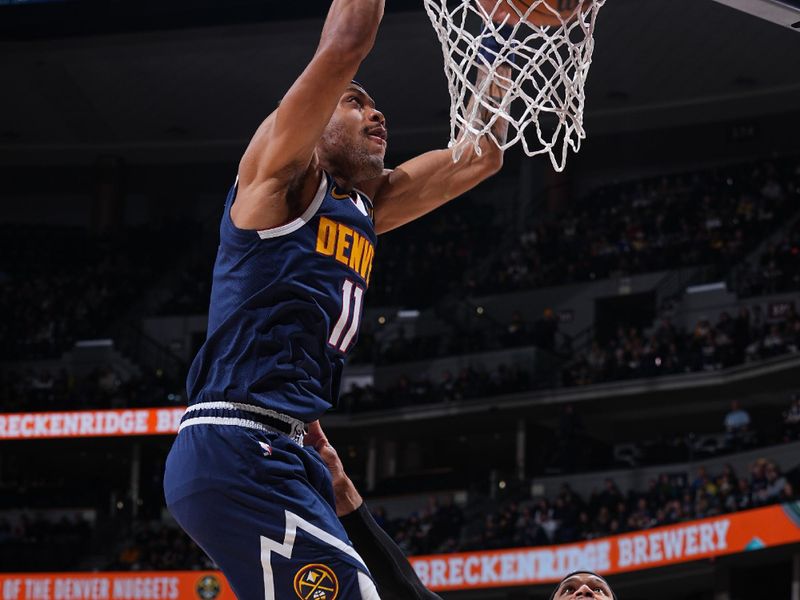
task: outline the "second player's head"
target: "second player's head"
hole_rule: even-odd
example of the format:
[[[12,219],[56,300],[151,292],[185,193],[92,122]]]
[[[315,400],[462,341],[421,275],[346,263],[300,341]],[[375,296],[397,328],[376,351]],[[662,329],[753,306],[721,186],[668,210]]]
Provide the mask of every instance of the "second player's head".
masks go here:
[[[340,98],[336,108],[317,146],[317,150],[324,167],[354,182],[366,181],[382,174],[387,143],[387,134],[385,118],[381,112],[376,109],[374,101],[360,84],[354,81],[350,83]]]
[[[607,581],[601,576],[591,571],[576,571],[566,576],[558,585],[552,594],[550,600],[618,600]]]

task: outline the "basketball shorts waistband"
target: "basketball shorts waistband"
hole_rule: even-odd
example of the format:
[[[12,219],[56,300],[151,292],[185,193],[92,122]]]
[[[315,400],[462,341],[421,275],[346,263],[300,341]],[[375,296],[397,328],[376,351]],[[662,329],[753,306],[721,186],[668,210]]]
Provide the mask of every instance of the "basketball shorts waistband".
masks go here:
[[[285,435],[301,446],[307,429],[304,422],[284,414],[265,408],[247,404],[221,401],[199,403],[189,406],[181,419],[178,432],[189,426],[200,425],[223,425],[236,426]]]

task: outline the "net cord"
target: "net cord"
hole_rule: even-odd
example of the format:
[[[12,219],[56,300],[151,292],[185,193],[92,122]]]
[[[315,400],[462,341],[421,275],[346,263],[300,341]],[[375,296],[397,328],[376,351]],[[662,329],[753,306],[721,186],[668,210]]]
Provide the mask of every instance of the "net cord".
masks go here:
[[[471,146],[480,155],[480,139],[489,136],[503,151],[518,143],[529,157],[547,153],[554,168],[560,172],[565,168],[569,149],[577,153],[586,134],[583,122],[586,83],[594,49],[594,33],[597,14],[607,0],[581,0],[571,18],[565,19],[543,0],[534,0],[524,12],[507,0],[497,0],[490,12],[475,0],[459,0],[449,9],[446,0],[424,0],[426,10],[441,45],[444,57],[444,69],[450,97],[450,144],[454,161],[458,161],[465,149]],[[491,62],[479,51],[485,35],[492,35],[500,46]],[[558,19],[559,25],[536,25],[531,20],[537,11],[546,11]],[[509,125],[506,141],[498,140],[491,130],[498,119],[505,119]],[[512,35],[506,40],[498,30],[510,22],[509,13],[501,18],[501,9],[514,14],[519,20],[513,26]],[[499,102],[485,93],[493,82],[507,90]],[[512,64],[510,77],[501,76],[496,70],[503,64]],[[477,87],[475,73],[479,67],[487,74]],[[477,118],[482,111],[491,117],[484,122]],[[513,55],[513,65],[509,59]]]

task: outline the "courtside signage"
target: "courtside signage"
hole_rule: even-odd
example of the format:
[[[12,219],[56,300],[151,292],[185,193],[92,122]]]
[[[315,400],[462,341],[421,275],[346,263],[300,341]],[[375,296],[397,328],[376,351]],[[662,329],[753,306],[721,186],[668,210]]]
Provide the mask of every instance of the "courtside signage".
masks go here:
[[[540,584],[560,581],[563,576],[575,570],[587,569],[606,575],[673,565],[708,558],[793,543],[800,543],[800,503],[795,502],[626,534],[575,544],[506,550],[411,557],[410,561],[423,583],[434,591],[456,590]]]
[[[796,502],[731,514],[716,518],[695,521],[575,544],[494,551],[412,557],[411,562],[424,584],[435,591],[488,588],[555,583],[569,572],[578,569],[592,569],[606,575],[672,565],[696,560],[800,542],[800,503]],[[236,600],[222,573],[214,571],[159,572],[57,573],[18,573],[0,574],[0,600],[172,600],[177,599]]]
[[[72,411],[68,412],[48,412],[0,414],[0,440],[41,439],[113,436],[176,434],[181,417],[185,411],[185,407],[164,408]]]
[[[72,573],[32,573],[0,574],[0,599],[5,600],[213,600],[237,600],[223,575],[218,572],[185,571],[173,572],[144,572]]]

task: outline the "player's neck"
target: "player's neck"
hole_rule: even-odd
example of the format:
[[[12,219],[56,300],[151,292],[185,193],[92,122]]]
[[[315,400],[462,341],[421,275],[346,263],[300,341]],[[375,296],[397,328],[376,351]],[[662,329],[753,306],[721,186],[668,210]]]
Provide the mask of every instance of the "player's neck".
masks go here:
[[[363,180],[364,170],[363,166],[351,156],[348,152],[344,152],[340,149],[334,152],[326,148],[327,151],[319,151],[318,155],[319,159],[319,166],[332,176],[337,186],[341,191],[349,193],[357,187],[357,184]]]
[[[334,180],[338,189],[345,192],[352,192],[356,186],[354,180],[350,178],[346,178],[332,174]]]
[[[338,189],[344,192],[351,192],[356,186],[355,178],[347,174],[342,172],[342,170],[337,168],[333,165],[321,163],[321,167],[333,178]]]

